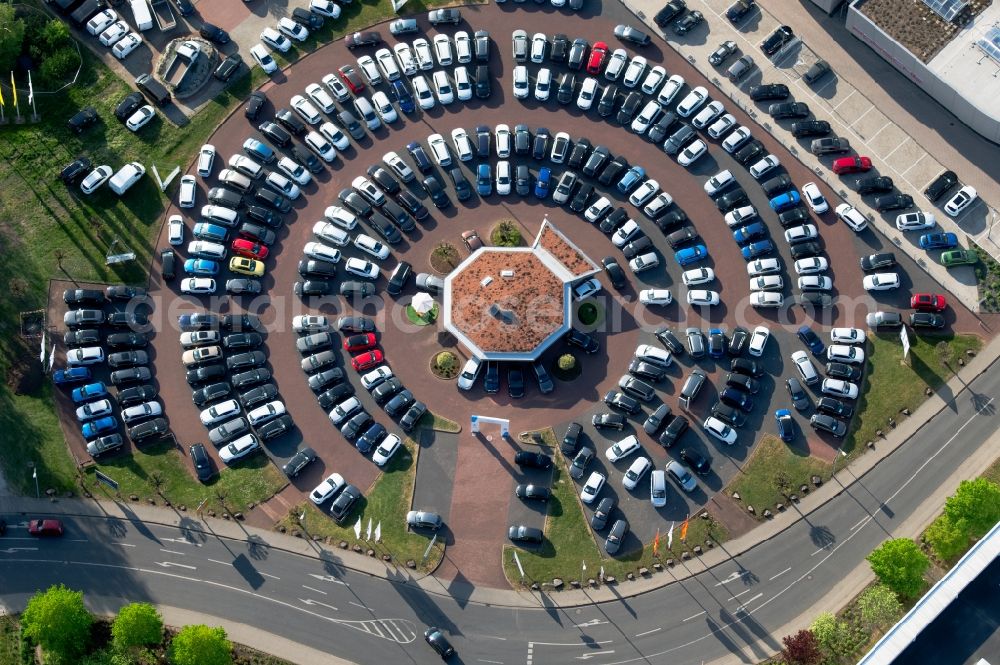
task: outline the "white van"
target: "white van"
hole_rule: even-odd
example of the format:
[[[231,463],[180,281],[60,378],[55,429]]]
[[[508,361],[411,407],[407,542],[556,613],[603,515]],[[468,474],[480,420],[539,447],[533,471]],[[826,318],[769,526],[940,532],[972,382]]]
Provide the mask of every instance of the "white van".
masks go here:
[[[241,221],[237,211],[223,206],[209,204],[202,207],[201,212],[201,216],[206,220],[226,226],[231,228],[236,226]]]
[[[220,260],[225,258],[226,253],[226,249],[224,245],[216,243],[200,240],[189,242],[187,249],[188,254],[203,258]]]
[[[122,195],[146,173],[144,166],[138,162],[132,162],[119,169],[110,179],[108,185],[116,194]]]
[[[130,0],[130,6],[138,31],[144,31],[153,27],[153,21],[151,11],[147,0]]]

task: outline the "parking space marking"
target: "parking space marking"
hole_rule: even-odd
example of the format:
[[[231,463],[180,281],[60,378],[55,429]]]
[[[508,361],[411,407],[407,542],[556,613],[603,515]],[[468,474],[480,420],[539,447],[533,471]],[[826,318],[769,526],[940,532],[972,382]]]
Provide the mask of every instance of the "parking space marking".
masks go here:
[[[873,134],[866,140],[870,141],[874,140],[878,135],[880,133],[886,128],[895,125],[891,121],[887,121],[886,123]]]
[[[856,130],[854,129],[854,125],[858,122],[875,107],[871,104],[866,110],[854,119],[854,121],[848,124],[848,127],[857,134]],[[865,138],[858,135],[863,140]]]
[[[850,93],[834,106],[831,107],[835,111],[845,102],[853,96],[857,90],[852,87]]]
[[[772,581],[776,579],[782,575],[790,571],[791,571],[791,567],[789,567],[769,578],[769,581]]]
[[[925,152],[920,155],[918,159],[913,162],[909,167],[903,171],[899,172],[901,176],[905,176],[906,173],[910,171],[913,167],[917,166],[924,158],[928,156],[928,152]]]
[[[900,144],[895,148],[883,157],[881,159],[886,162],[888,162],[889,157],[905,145],[912,140],[909,136],[904,141],[900,142]]]

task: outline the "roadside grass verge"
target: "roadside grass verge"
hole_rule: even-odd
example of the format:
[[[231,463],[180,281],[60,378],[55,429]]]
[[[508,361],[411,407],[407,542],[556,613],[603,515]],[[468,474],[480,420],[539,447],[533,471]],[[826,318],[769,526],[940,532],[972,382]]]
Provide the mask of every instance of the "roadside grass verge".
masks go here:
[[[427,429],[444,432],[452,433],[456,433],[460,432],[462,428],[460,424],[441,415],[428,411],[418,420],[418,426]]]
[[[0,616],[0,665],[21,665],[22,661],[20,657],[20,633],[18,620],[12,616],[4,614]]]
[[[410,508],[419,449],[415,442],[407,438],[403,440],[404,446],[392,459],[370,488],[360,488],[364,494],[343,526],[338,525],[328,513],[309,501],[298,504],[278,524],[290,532],[304,532],[305,537],[319,537],[335,543],[345,541],[351,545],[357,544],[366,549],[374,549],[379,557],[389,553],[400,566],[412,558],[417,564],[417,570],[431,571],[440,563],[444,553],[444,540],[439,536],[425,563],[421,557],[434,536],[407,531],[405,517]],[[377,543],[365,542],[368,520],[372,519],[373,529],[381,522],[381,541]],[[360,517],[362,523],[361,540],[355,536],[354,527]],[[304,515],[300,523],[299,516]]]
[[[746,506],[754,506],[756,511],[755,517],[760,520],[764,509],[774,510],[776,503],[789,503],[781,493],[781,483],[787,483],[786,491],[798,494],[798,486],[809,483],[811,475],[819,475],[825,477],[831,465],[818,459],[803,454],[803,452],[787,445],[776,436],[766,435],[759,442],[749,461],[744,465],[741,473],[737,475],[724,491],[727,496],[738,491],[741,503]]]
[[[33,496],[35,492],[34,470],[37,469],[39,490],[51,488],[61,492],[76,489],[76,472],[74,463],[67,449],[54,407],[51,382],[45,381],[36,395],[16,395],[5,385],[0,384],[0,461],[6,481],[14,491],[27,496]]]

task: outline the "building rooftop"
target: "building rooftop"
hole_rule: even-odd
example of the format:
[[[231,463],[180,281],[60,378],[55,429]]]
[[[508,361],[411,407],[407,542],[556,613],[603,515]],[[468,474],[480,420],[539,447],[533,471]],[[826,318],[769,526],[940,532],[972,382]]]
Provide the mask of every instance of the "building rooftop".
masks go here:
[[[940,49],[927,63],[929,69],[977,107],[993,117],[1000,117],[1000,107],[995,100],[1000,99],[1000,63],[984,47],[984,42],[992,43],[993,29],[1000,24],[1000,3],[993,3],[979,14],[949,42]]]
[[[568,272],[572,279],[579,279],[597,272],[601,269],[557,228],[546,219],[543,223],[533,246],[539,247],[547,252]]]

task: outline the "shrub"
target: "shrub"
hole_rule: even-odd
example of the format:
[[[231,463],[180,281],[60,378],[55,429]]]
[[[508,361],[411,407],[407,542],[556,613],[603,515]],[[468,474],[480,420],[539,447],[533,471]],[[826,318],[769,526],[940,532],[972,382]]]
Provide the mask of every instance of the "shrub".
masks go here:
[[[952,560],[962,554],[969,544],[969,529],[967,524],[963,519],[956,523],[946,514],[942,514],[929,526],[925,533],[925,539],[930,545],[937,557],[944,561]]]
[[[493,245],[501,247],[517,247],[523,245],[523,238],[519,229],[513,221],[506,220],[498,223],[491,233],[491,241]]]
[[[873,571],[880,581],[902,597],[909,598],[917,596],[924,587],[923,574],[930,565],[929,560],[912,540],[904,537],[885,541],[880,547],[870,553],[867,558]]]
[[[127,650],[138,646],[159,644],[163,638],[163,624],[162,619],[153,605],[146,603],[131,603],[121,608],[112,625],[112,638],[114,646],[120,650]]]
[[[435,358],[435,364],[441,372],[449,373],[457,369],[457,358],[451,351],[445,351],[437,354]]]
[[[80,64],[80,56],[74,48],[66,47],[54,52],[43,60],[40,69],[41,77],[44,83],[53,87],[66,83]]]
[[[830,654],[839,659],[850,655],[855,648],[851,636],[851,627],[847,622],[839,619],[831,613],[826,612],[819,615],[814,621],[810,628],[819,645]]]
[[[566,372],[572,371],[576,366],[576,358],[571,354],[563,354],[558,359],[558,367],[561,371]]]
[[[82,592],[75,591],[63,585],[56,585],[43,592],[38,592],[30,599],[22,616],[22,626],[24,634],[41,645],[44,650],[50,652],[58,661],[71,662],[85,650],[89,640],[93,618],[84,605]]]
[[[954,494],[946,500],[944,514],[949,517],[955,526],[967,525],[969,535],[979,538],[986,534],[1000,519],[1000,485],[984,477],[973,480],[962,481]]]
[[[822,659],[822,655],[817,638],[810,630],[800,630],[798,633],[781,638],[784,648],[781,653],[783,658],[792,665],[817,665]]]
[[[857,604],[863,621],[869,629],[884,629],[896,621],[902,614],[903,608],[895,593],[885,585],[877,584],[864,591],[858,599]]]
[[[173,637],[169,650],[170,662],[176,665],[228,665],[232,664],[231,645],[227,638],[225,630],[220,627],[210,627],[203,625],[187,625]]]

